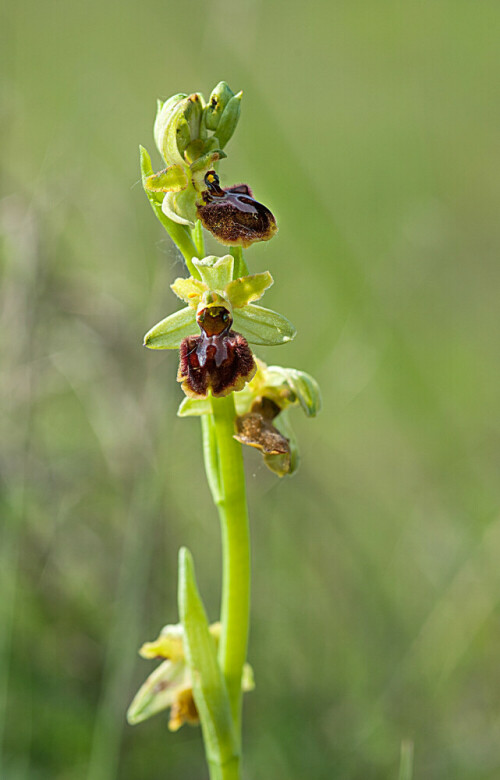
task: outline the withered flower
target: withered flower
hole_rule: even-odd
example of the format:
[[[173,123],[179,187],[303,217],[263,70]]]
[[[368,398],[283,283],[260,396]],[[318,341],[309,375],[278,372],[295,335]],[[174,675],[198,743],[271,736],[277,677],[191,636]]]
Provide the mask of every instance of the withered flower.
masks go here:
[[[195,725],[199,723],[199,716],[193,696],[191,676],[185,656],[184,635],[182,624],[164,626],[156,641],[144,643],[139,652],[144,659],[161,659],[162,663],[148,677],[134,698],[127,712],[127,721],[133,725],[139,723],[170,707],[170,716],[168,725],[169,731],[176,731],[185,723]],[[244,664],[241,689],[246,692],[254,689],[253,671],[249,664]],[[214,640],[218,644],[220,633],[220,623],[213,623],[209,630]]]
[[[268,208],[253,198],[252,192],[246,183],[224,189],[220,187],[219,178],[214,170],[210,170],[204,177],[206,188],[201,194],[202,202],[197,204],[197,214],[205,228],[211,232],[220,242],[226,245],[239,245],[246,248],[256,241],[268,241],[277,231],[276,220]]]
[[[309,374],[295,369],[276,366],[268,366],[256,357],[257,371],[253,379],[239,392],[235,393],[235,403],[237,414],[235,421],[235,438],[242,443],[258,449],[262,452],[265,465],[278,476],[291,475],[297,470],[299,460],[298,445],[289,418],[289,409],[299,405],[308,417],[314,417],[321,409],[321,397],[317,383]],[[178,410],[178,416],[197,416],[211,413],[210,403],[203,399],[185,398]]]
[[[273,424],[273,420],[279,415],[282,410],[273,400],[264,396],[256,399],[253,403],[249,412],[236,418],[235,424],[236,432],[234,437],[241,443],[254,447],[261,450],[268,466],[276,473],[282,475],[291,471],[291,455],[290,440],[281,433]]]

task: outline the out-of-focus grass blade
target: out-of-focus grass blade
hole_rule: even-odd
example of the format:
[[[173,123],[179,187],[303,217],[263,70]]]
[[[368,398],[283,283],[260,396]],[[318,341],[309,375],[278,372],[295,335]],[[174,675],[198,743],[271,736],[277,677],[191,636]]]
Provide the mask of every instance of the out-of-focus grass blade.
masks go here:
[[[413,762],[414,748],[413,741],[409,740],[403,740],[401,744],[401,754],[400,759],[399,780],[412,780],[413,774]]]

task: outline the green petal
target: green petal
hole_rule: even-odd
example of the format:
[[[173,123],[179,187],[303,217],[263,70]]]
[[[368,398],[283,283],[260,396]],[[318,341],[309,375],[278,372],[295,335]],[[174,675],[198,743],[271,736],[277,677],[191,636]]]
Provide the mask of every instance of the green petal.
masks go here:
[[[226,255],[222,257],[212,256],[208,256],[200,260],[194,258],[193,263],[198,270],[202,280],[210,290],[219,290],[223,291],[228,285],[232,278],[234,265],[234,258],[230,255]]]
[[[185,661],[173,662],[167,660],[160,664],[141,687],[132,702],[127,712],[127,721],[132,725],[139,723],[172,705],[180,691],[191,686],[188,671]]]
[[[266,272],[243,277],[230,282],[225,288],[225,292],[233,307],[238,308],[246,306],[248,304],[261,298],[266,290],[273,284],[273,278],[267,270]]]
[[[242,679],[242,690],[245,692],[249,692],[255,690],[255,684],[254,673],[253,669],[249,663],[245,663],[243,668]]]
[[[171,286],[174,293],[182,300],[191,306],[191,307],[196,309],[204,292],[206,292],[207,288],[206,284],[192,277],[187,278],[177,278]]]
[[[144,183],[145,189],[152,192],[166,192],[168,191],[177,192],[186,188],[189,182],[185,170],[179,165],[172,165],[166,169],[145,178]]]
[[[296,330],[286,317],[271,310],[252,304],[250,304],[241,309],[236,309],[233,313],[233,329],[243,335],[249,343],[269,346],[282,344],[290,341],[296,336]]]
[[[155,325],[144,337],[144,345],[153,349],[175,349],[179,348],[181,341],[188,336],[200,333],[196,321],[196,315],[194,310],[190,306],[174,313]]]
[[[153,659],[161,657],[176,662],[184,659],[184,646],[183,648],[184,639],[183,630],[181,624],[170,624],[163,627],[157,639],[151,642],[147,642],[143,644],[139,651],[140,656],[147,659]]]

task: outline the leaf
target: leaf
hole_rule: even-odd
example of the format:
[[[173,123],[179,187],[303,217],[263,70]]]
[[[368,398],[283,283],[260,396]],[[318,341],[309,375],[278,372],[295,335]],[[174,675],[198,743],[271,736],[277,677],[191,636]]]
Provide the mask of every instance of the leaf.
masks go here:
[[[249,343],[268,346],[282,344],[290,341],[296,336],[296,329],[284,316],[273,311],[253,304],[249,304],[243,308],[233,310],[233,329],[243,335]]]
[[[230,282],[225,288],[225,292],[233,307],[240,308],[252,302],[260,299],[268,288],[272,285],[274,281],[270,273],[267,271],[265,272],[243,277]]]
[[[155,325],[144,337],[144,346],[153,349],[177,349],[184,338],[199,333],[194,310],[189,306],[170,315],[160,322]]]

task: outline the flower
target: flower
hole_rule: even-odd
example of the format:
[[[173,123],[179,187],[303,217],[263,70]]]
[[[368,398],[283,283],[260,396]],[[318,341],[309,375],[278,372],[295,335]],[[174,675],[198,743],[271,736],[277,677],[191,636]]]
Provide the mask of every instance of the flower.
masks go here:
[[[164,626],[155,642],[144,643],[139,652],[142,657],[148,659],[165,659],[146,680],[134,698],[127,712],[127,719],[130,724],[134,725],[170,707],[169,729],[176,732],[185,722],[194,725],[199,724],[199,717],[193,697],[191,675],[186,661],[184,647],[184,632],[181,624]],[[242,691],[250,691],[254,689],[253,671],[249,664],[245,664],[242,676]],[[217,644],[220,634],[220,623],[213,623],[209,630]]]
[[[234,259],[230,254],[223,257],[210,256],[200,260],[194,257],[193,264],[202,278],[179,278],[170,286],[175,294],[189,305],[169,316],[153,327],[146,335],[144,341],[145,346],[155,349],[180,349],[180,362],[178,378],[186,395],[196,398],[206,398],[209,392],[216,397],[240,390],[255,375],[256,365],[248,344],[274,345],[288,342],[295,337],[295,329],[287,319],[278,313],[254,304],[274,282],[269,272],[255,274],[233,280]]]
[[[202,203],[197,203],[197,214],[203,225],[207,229],[222,243],[226,245],[239,245],[246,247],[257,241],[269,240],[277,231],[276,221],[271,211],[253,198],[252,193],[248,185],[244,184],[222,189],[219,185],[219,179],[215,171],[208,171],[204,178],[207,189],[201,193]]]
[[[223,149],[235,130],[239,117],[242,92],[234,95],[225,82],[221,82],[214,90],[207,105],[200,93],[175,95],[164,103],[159,101],[154,130],[156,144],[168,167],[156,173],[152,172],[149,155],[141,147],[141,162],[143,186],[151,202],[159,204],[164,215],[173,222],[186,226],[193,226],[197,218],[221,242],[228,245],[248,246],[256,241],[269,240],[277,230],[275,219],[269,209],[254,199],[248,185],[242,185],[221,189],[215,167],[226,155]]]
[[[234,437],[243,444],[259,449],[268,468],[279,476],[290,475],[297,471],[299,458],[297,442],[289,420],[289,408],[299,405],[308,417],[315,417],[321,409],[321,397],[318,385],[310,375],[296,369],[277,366],[268,366],[256,358],[257,370],[252,380],[239,392],[235,393],[235,404],[237,413]],[[211,413],[210,403],[201,399],[185,398],[178,410],[178,416],[196,416]]]

